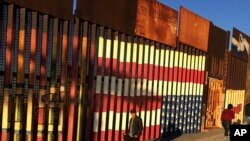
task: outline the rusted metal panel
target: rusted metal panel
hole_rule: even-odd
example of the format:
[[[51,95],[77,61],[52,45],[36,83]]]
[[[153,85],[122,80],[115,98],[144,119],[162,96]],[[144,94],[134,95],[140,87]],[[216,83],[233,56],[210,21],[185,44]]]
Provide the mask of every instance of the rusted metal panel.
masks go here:
[[[247,61],[248,61],[249,47],[250,41],[250,37],[241,31],[234,27],[233,30],[232,41],[232,45],[231,52],[238,57],[243,59]]]
[[[73,14],[72,15],[73,7],[73,0],[2,0],[5,2],[17,5],[21,7],[31,9],[37,11],[53,16],[64,19],[69,19],[71,18]]]
[[[227,47],[228,49],[229,38],[230,32],[228,31],[226,31],[212,24],[211,23],[210,30],[209,39],[208,58],[208,73],[209,77],[211,77],[219,79],[223,79],[224,73],[225,55],[225,51]]]
[[[202,17],[194,13],[183,7],[181,7],[180,10],[180,17],[179,34],[179,38],[180,42],[196,48],[200,50],[205,51],[207,52],[208,48],[209,29],[210,23],[209,21]]]
[[[247,62],[237,57],[231,53],[228,53],[228,62],[227,75],[227,79],[226,88],[229,89],[233,89],[237,90],[240,89],[245,90],[246,86],[247,68]]]
[[[176,44],[177,24],[178,12],[154,0],[107,0],[78,0],[77,5],[76,15],[86,20],[123,32],[130,35],[135,35],[144,37],[170,46],[175,48]]]
[[[176,43],[177,25],[177,21],[178,15],[177,11],[174,10],[158,2],[150,0],[140,0],[138,1],[137,12],[137,16],[135,30],[135,34],[139,36],[145,37],[152,40],[157,41],[161,43],[169,45],[173,47],[176,47]]]

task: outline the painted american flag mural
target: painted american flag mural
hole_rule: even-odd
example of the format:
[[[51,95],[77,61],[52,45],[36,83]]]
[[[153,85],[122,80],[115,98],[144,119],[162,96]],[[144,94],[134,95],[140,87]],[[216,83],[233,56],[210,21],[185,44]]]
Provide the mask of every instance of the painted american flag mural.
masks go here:
[[[143,120],[144,129],[141,138],[146,139],[155,138],[159,137],[164,127],[173,124],[182,130],[187,133],[197,132],[200,130],[201,110],[205,70],[205,54],[201,51],[182,45],[175,49],[142,38],[127,36],[116,31],[102,27],[93,25],[89,28],[96,28],[95,35],[95,49],[96,56],[93,58],[96,66],[95,72],[96,80],[93,84],[95,88],[93,95],[95,102],[93,105],[94,112],[93,131],[93,140],[122,140],[122,136],[128,126],[128,122],[130,117],[129,112],[130,108],[136,108],[138,114]]]

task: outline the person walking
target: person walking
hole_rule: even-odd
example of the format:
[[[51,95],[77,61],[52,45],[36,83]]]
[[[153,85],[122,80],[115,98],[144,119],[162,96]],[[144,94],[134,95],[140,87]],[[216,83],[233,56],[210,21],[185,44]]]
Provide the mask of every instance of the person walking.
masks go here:
[[[142,119],[138,116],[136,115],[136,111],[135,109],[131,109],[130,111],[131,115],[131,118],[129,122],[129,127],[127,131],[124,135],[124,140],[127,141],[139,141],[141,133],[143,128],[142,123]]]
[[[250,101],[249,99],[248,104],[247,103],[244,107],[244,112],[246,121],[249,126],[250,122]]]
[[[222,125],[224,129],[224,136],[228,136],[229,130],[229,128],[232,123],[232,119],[236,118],[235,117],[235,114],[233,110],[232,112],[233,106],[232,104],[228,104],[228,106],[226,110],[225,108],[222,112],[221,117]]]

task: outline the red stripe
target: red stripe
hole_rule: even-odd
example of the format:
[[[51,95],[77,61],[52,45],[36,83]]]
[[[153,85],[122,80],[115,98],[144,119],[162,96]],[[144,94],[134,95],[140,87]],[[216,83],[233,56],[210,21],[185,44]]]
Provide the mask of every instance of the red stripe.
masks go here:
[[[74,103],[71,103],[69,108],[69,112],[68,125],[68,134],[67,132],[68,136],[67,134],[67,140],[70,141],[73,139],[73,134],[74,130],[73,132],[74,128],[73,126],[74,124]]]
[[[110,64],[111,60],[108,58],[106,58],[105,61],[105,75],[109,75],[109,73],[111,62]],[[97,68],[100,69],[102,68]]]
[[[117,103],[118,104],[114,105],[115,96],[114,95],[110,95],[110,100],[109,104],[110,108],[110,111],[114,111],[115,107],[116,108],[116,112],[127,112],[125,111],[121,111],[120,106],[125,107],[127,107],[127,105],[130,99],[130,103],[131,109],[134,105],[133,106],[134,99],[135,101],[136,107],[139,111],[139,107],[136,106],[140,106],[139,103],[139,102],[143,102],[141,103],[142,105],[141,110],[144,111],[148,111],[152,109],[149,108],[149,104],[153,104],[152,110],[153,110],[161,109],[161,105],[156,103],[158,103],[161,101],[161,96],[158,97],[158,102],[157,101],[157,96],[152,96],[154,97],[148,96],[148,103],[146,100],[146,96],[133,97],[133,98],[126,96],[123,97],[123,105],[121,105],[122,98],[121,96],[117,96],[116,101],[117,99]],[[103,98],[102,99],[103,103],[102,107],[100,104],[100,100],[101,100],[100,94],[96,94],[95,108],[95,112],[99,112],[99,106],[101,106],[102,108],[102,112],[107,112],[108,99],[108,95],[107,94],[103,94]],[[147,108],[147,110],[145,106],[146,104],[148,105]]]
[[[122,78],[123,74],[123,63],[119,63],[119,70],[118,74],[119,72],[118,77],[121,78]]]
[[[160,134],[160,125],[152,125],[149,127],[145,127],[142,129],[146,131],[145,133],[145,137],[146,141],[148,139],[158,138]],[[154,135],[154,131],[156,128],[156,135]],[[151,134],[149,137],[149,132]]]
[[[118,60],[117,59],[113,59],[112,62],[113,63],[112,66],[112,74],[115,75],[116,73],[117,66]]]
[[[7,141],[8,139],[8,135],[7,131],[3,130],[2,129],[1,136],[1,141]]]
[[[183,68],[179,68],[178,71],[178,77],[177,82],[183,82],[182,76],[183,74]]]
[[[43,108],[39,108],[38,113],[38,124],[43,124],[44,122],[44,109]]]
[[[203,81],[201,80],[196,79],[200,73],[204,73],[204,69],[203,71],[191,69],[188,69],[180,67],[173,67],[173,68],[158,66],[148,64],[138,64],[138,78],[148,79],[149,80],[155,80],[155,77],[156,79],[158,75],[160,75],[159,79],[160,80],[181,82],[186,80],[187,78],[191,78],[190,81],[190,82],[197,83],[203,83]],[[127,63],[126,62],[125,78],[136,78],[136,63]],[[107,58],[106,59],[105,75],[109,75],[110,64],[110,60],[111,59]],[[124,62],[120,62],[119,64],[120,66],[119,71],[118,78],[122,78],[123,74],[123,68]],[[112,76],[115,76],[116,68],[117,64],[117,60],[113,58]],[[98,75],[101,75],[102,66],[103,65],[98,63],[98,70],[97,68]],[[132,65],[132,73],[130,77],[130,74],[130,64]],[[178,78],[180,74],[185,75],[182,77]],[[163,77],[163,71],[165,71],[165,77]],[[147,72],[150,71],[149,74],[149,76],[147,76]],[[98,61],[101,61],[101,58],[98,58]],[[144,68],[143,73],[142,70],[142,65]],[[153,70],[154,66],[155,66],[155,70]],[[152,75],[152,72],[154,72],[154,75]],[[158,72],[160,69],[160,74]],[[142,72],[143,74],[140,73]]]
[[[132,66],[132,73],[131,78],[136,78],[136,63],[130,63]]]
[[[159,68],[160,72],[159,73],[159,80],[163,79],[162,80],[164,81],[165,80],[163,74],[165,68],[161,66]]]
[[[149,65],[145,64],[144,64],[144,68],[142,77],[146,79],[148,76],[149,67],[148,69]]]
[[[43,137],[41,136],[37,136],[37,141],[43,141]]]
[[[143,66],[142,68],[143,65],[142,64],[138,64],[138,78],[142,78],[143,76],[144,71],[143,73],[142,71]]]

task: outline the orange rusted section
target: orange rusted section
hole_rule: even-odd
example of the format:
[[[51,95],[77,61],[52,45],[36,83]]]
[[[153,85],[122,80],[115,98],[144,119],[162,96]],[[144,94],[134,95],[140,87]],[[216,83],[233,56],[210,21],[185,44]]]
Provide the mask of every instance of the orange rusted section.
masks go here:
[[[161,43],[169,45],[172,47],[176,47],[177,24],[178,12],[156,1],[152,0],[140,0],[138,1],[137,12],[136,22],[135,33],[136,35],[144,37]]]
[[[208,51],[208,47],[209,31],[210,21],[209,21],[202,17],[194,13],[183,7],[181,7],[180,10],[180,16],[179,35],[179,40],[180,42],[196,48],[203,51]]]

